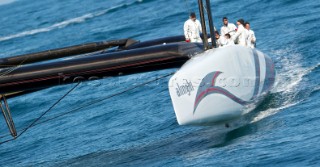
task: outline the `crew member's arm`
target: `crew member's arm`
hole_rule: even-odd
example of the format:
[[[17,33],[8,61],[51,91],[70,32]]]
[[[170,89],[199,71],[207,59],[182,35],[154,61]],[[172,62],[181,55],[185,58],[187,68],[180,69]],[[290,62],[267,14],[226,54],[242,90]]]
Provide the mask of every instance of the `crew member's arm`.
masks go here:
[[[242,32],[243,34],[244,28],[240,27],[239,26],[236,32],[232,37],[233,41],[236,41],[238,37],[239,37]]]
[[[237,29],[237,28],[234,24],[230,24],[229,22],[228,27],[229,28],[223,30],[228,32],[224,32],[224,35],[230,33],[228,34],[232,34],[236,33]]]
[[[254,31],[252,31],[252,39],[251,41],[254,45],[256,43],[256,39]]]

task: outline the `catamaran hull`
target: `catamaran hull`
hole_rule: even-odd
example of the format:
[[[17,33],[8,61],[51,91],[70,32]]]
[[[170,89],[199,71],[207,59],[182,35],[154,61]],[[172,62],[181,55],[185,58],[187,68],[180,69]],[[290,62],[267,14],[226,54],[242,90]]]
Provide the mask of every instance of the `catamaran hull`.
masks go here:
[[[271,59],[260,51],[238,46],[229,46],[231,47],[220,48],[207,51],[189,60],[169,81],[169,90],[178,122],[181,125],[201,125],[227,123],[232,120],[240,117],[251,110],[264,99],[265,95],[272,89],[275,79],[275,74],[274,65]]]

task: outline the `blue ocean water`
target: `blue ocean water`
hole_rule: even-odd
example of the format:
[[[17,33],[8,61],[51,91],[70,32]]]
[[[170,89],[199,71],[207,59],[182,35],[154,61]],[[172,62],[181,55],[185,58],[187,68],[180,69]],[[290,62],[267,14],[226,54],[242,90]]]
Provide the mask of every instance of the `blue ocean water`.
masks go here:
[[[320,128],[319,124],[320,118],[320,64],[319,60],[320,40],[318,36],[320,32],[320,1],[308,0],[249,0],[245,1],[233,0],[211,0],[215,26],[220,28],[222,16],[228,16],[231,23],[241,18],[249,21],[258,38],[257,48],[270,56],[275,62],[278,75],[276,87],[263,103],[249,115],[244,124],[236,128],[178,126],[167,88],[168,78],[96,104],[39,125],[32,128],[15,141],[0,145],[0,166],[320,166]],[[107,0],[84,1],[80,0],[57,1],[0,0],[0,57],[5,57],[96,41],[126,38],[134,38],[142,41],[163,37],[182,34],[182,26],[190,11],[197,11],[196,0]],[[129,88],[137,84],[177,70],[177,68],[119,77],[83,83],[48,114],[43,120],[65,113],[88,102]],[[19,131],[26,127],[69,90],[74,84],[55,87],[18,97],[9,100],[14,120]],[[4,121],[0,118],[0,136],[9,134]],[[8,136],[0,139],[6,140]]]

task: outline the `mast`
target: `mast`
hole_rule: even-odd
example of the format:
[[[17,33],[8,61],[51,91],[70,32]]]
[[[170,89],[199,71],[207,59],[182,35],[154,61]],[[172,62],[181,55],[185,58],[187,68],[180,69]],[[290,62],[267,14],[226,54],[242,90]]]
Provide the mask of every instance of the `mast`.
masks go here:
[[[206,24],[204,15],[203,2],[202,0],[198,0],[199,9],[201,22],[202,28],[203,38],[204,50],[208,50],[209,48],[208,39],[206,27]]]
[[[204,12],[203,0],[198,0],[199,9],[201,22],[202,26],[203,39],[204,49],[206,50],[210,49],[210,47],[208,41],[208,37],[206,29],[206,23],[205,19]],[[215,37],[214,24],[213,24],[211,8],[210,4],[210,0],[206,0],[206,5],[208,21],[209,26],[210,30],[210,35],[212,42],[212,48],[216,48],[216,41]]]
[[[208,14],[208,18],[210,30],[210,35],[212,42],[212,48],[216,48],[216,42],[215,35],[214,24],[212,18],[212,14],[211,9],[210,0],[206,0],[206,5]]]

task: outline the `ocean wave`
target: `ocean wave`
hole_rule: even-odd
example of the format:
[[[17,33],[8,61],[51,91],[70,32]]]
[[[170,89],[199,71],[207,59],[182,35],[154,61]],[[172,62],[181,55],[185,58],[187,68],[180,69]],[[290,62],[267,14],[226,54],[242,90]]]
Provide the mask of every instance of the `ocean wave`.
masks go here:
[[[272,53],[276,58],[277,65],[279,69],[278,69],[276,85],[275,90],[274,88],[273,93],[280,92],[291,92],[295,91],[297,87],[302,80],[304,76],[308,74],[310,71],[310,69],[302,67],[303,66],[299,63],[302,62],[302,61],[303,56],[301,54],[293,52],[291,49],[287,48],[285,49],[277,50]]]
[[[48,27],[40,28],[32,30],[30,30],[22,32],[12,35],[1,37],[0,38],[0,42],[9,40],[22,37],[33,35],[46,32],[49,32],[56,29],[60,29],[66,27],[70,25],[82,23],[90,19],[104,15],[115,10],[120,9],[124,7],[130,6],[135,4],[143,2],[143,0],[136,0],[135,2],[129,3],[119,5],[103,10],[92,13],[90,13],[83,15],[82,16],[66,20],[52,25]],[[1,4],[1,0],[0,1],[0,6]],[[9,1],[11,0],[7,0]]]
[[[15,2],[17,0],[0,0],[0,6],[9,4]]]
[[[290,107],[292,107],[300,103],[302,101],[298,101],[300,102],[297,102],[289,104],[276,108],[270,108],[264,111],[259,112],[259,114],[254,117],[250,123],[254,123],[266,118],[276,114],[280,111],[286,109]]]
[[[300,54],[295,52],[289,48],[285,48],[287,49],[276,50],[271,53],[276,57],[276,62],[278,72],[277,75],[275,87],[271,94],[276,102],[273,104],[269,104],[269,107],[267,109],[263,109],[256,114],[250,123],[254,123],[273,115],[283,110],[294,106],[300,103],[312,93],[312,91],[301,90],[299,89],[302,81],[305,76],[311,73],[319,67],[320,63],[310,67],[302,67],[301,62],[303,62],[303,56]],[[304,91],[305,96],[299,96],[300,92]]]

